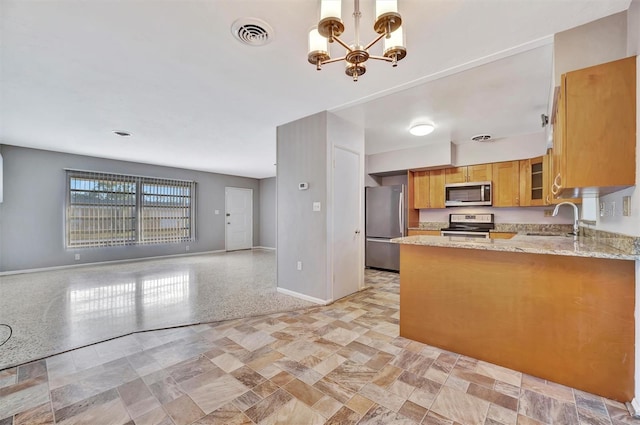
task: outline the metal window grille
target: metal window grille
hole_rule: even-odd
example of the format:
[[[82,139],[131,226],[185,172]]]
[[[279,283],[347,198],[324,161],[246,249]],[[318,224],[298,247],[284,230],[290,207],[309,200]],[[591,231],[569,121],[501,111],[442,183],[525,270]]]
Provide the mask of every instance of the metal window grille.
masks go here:
[[[195,240],[195,218],[193,212],[195,200],[195,182],[125,175],[67,170],[66,244],[68,248],[168,243]]]

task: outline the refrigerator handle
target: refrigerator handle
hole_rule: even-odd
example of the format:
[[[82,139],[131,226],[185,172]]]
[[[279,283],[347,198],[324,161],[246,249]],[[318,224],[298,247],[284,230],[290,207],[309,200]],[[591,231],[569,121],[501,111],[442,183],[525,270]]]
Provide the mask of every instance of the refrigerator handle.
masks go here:
[[[399,217],[399,227],[400,235],[404,237],[404,216],[403,212],[404,202],[404,192],[401,192],[401,194],[399,198],[399,209],[398,213]]]

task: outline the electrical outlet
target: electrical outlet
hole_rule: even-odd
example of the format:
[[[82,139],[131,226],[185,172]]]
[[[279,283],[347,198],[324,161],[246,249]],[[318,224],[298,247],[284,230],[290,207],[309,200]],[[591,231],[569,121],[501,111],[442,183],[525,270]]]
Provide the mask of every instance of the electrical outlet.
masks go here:
[[[553,210],[551,209],[545,209],[544,212],[544,217],[551,217],[553,214]]]
[[[190,250],[190,246],[188,245],[186,245],[185,249],[186,247],[186,251],[189,251]]]
[[[297,270],[300,271],[303,269],[302,261],[297,261]]]
[[[80,260],[80,254],[75,254],[75,260]]]

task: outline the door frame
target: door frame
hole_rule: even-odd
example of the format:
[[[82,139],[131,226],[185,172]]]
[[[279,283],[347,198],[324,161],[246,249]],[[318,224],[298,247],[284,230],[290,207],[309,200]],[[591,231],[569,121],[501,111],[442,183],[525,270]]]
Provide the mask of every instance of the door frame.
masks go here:
[[[224,221],[225,247],[225,251],[229,251],[228,246],[228,226],[227,222],[228,206],[228,200],[227,198],[230,191],[237,191],[248,192],[250,195],[249,199],[250,199],[249,211],[250,213],[250,224],[249,229],[251,242],[249,248],[240,248],[243,249],[252,249],[253,247],[253,207],[253,189],[249,188],[231,187],[225,187],[225,198]]]

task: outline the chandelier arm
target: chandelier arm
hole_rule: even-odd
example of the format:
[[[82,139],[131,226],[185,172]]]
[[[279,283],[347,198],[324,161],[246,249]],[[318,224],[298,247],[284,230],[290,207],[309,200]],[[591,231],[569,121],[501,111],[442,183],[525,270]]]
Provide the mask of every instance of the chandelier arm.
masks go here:
[[[369,59],[382,60],[382,61],[393,62],[393,58],[391,58],[380,56],[375,56],[371,55],[370,57],[369,55]]]
[[[336,62],[344,61],[346,58],[346,56],[341,57],[327,60],[322,62],[322,66],[323,65]]]
[[[380,34],[363,49],[366,50],[367,50],[375,44],[385,36],[385,33],[381,33],[383,34]]]
[[[348,45],[342,41],[339,37],[335,36],[333,36],[334,41],[338,42],[338,44],[339,44],[350,52],[354,50]]]

